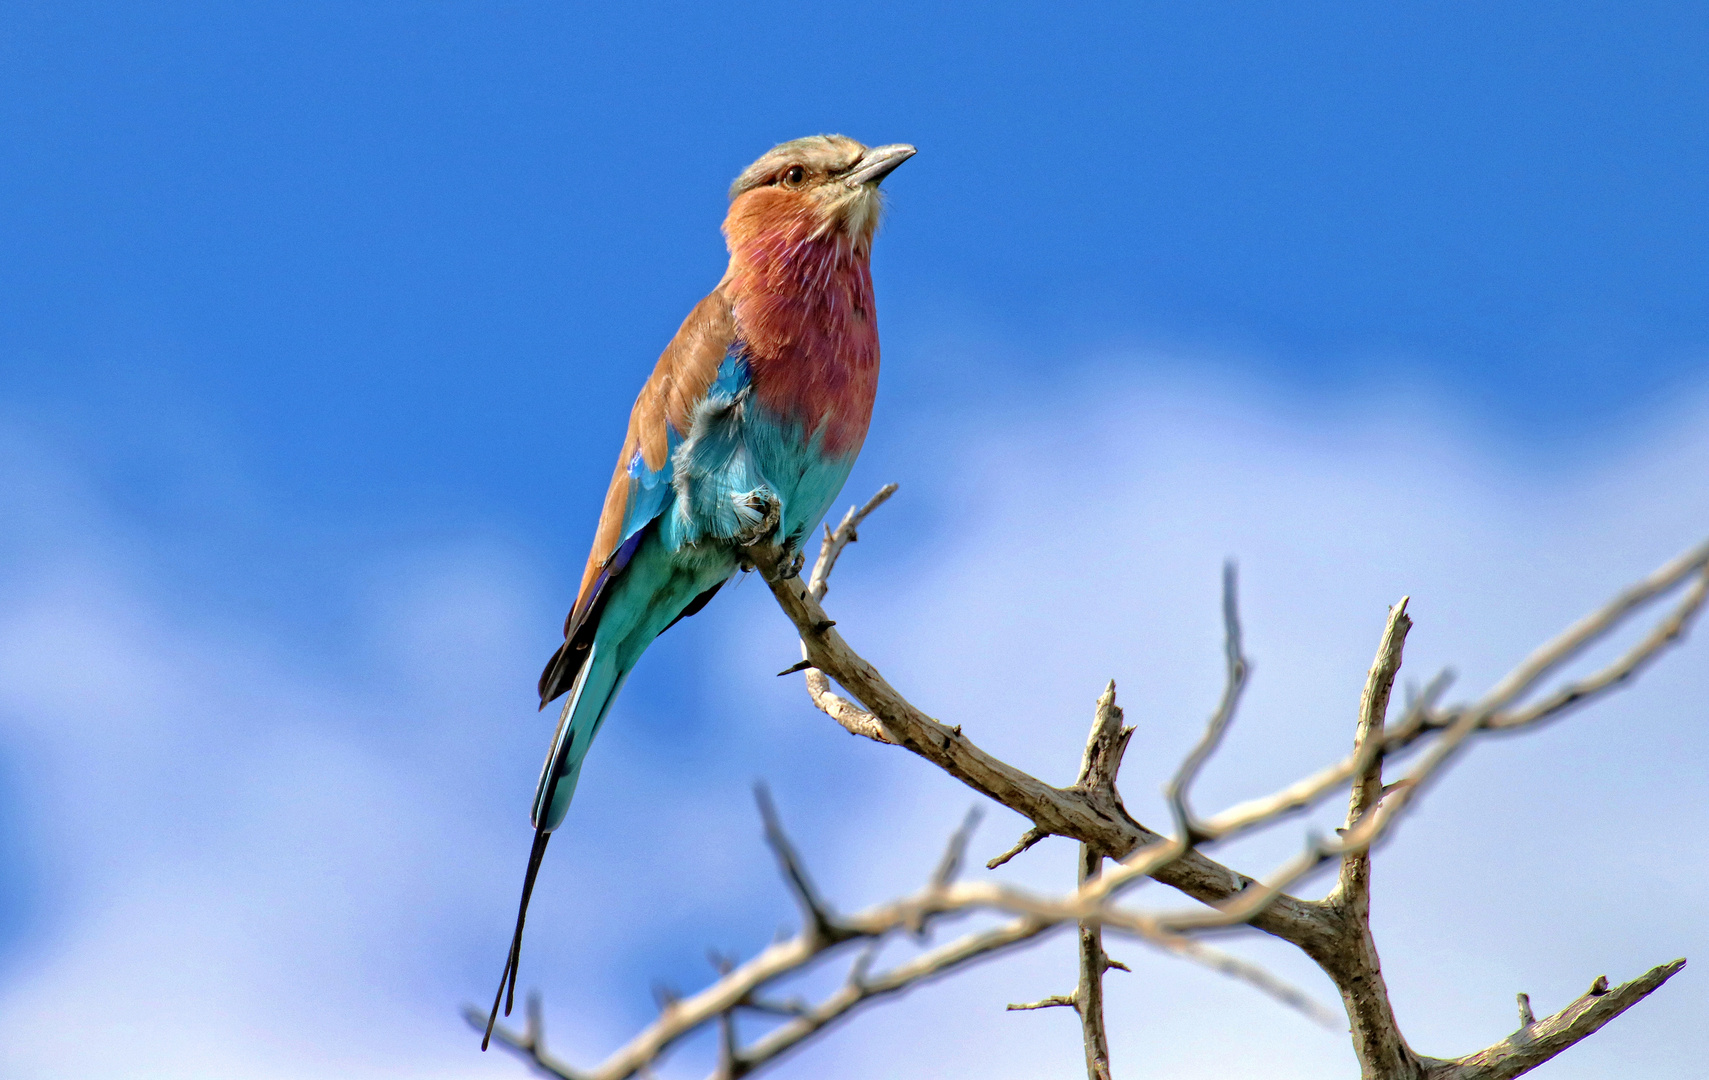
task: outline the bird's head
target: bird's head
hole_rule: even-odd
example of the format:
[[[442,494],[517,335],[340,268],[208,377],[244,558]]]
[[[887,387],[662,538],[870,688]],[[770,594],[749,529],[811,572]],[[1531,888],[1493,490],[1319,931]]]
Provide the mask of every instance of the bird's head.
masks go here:
[[[917,152],[912,145],[895,144],[870,148],[841,135],[821,135],[793,140],[776,146],[743,171],[730,188],[731,208],[723,227],[733,255],[749,245],[795,244],[807,240],[831,239],[861,255],[868,253],[883,203],[879,185],[888,174]]]

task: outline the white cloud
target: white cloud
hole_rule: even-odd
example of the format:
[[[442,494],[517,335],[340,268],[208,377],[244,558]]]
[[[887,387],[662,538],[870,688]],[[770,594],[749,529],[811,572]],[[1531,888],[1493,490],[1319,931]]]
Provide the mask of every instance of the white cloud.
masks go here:
[[[0,1070],[10,1077],[524,1076],[518,1062],[478,1052],[453,1010],[496,977],[527,836],[522,817],[548,723],[525,706],[547,611],[537,570],[517,543],[451,538],[426,550],[375,552],[363,592],[346,599],[363,629],[335,669],[262,618],[237,626],[173,601],[129,536],[70,468],[14,430],[2,543],[9,563],[0,614],[0,752],[15,764],[30,833],[32,930],[0,972]],[[1346,750],[1358,689],[1388,602],[1413,595],[1408,672],[1419,678],[1451,662],[1469,693],[1614,589],[1709,530],[1709,409],[1686,409],[1640,442],[1568,472],[1508,466],[1431,404],[1397,395],[1320,415],[1233,386],[1138,382],[1112,373],[973,422],[921,425],[916,472],[843,565],[830,603],[846,632],[906,692],[998,753],[1058,782],[1071,778],[1095,694],[1112,675],[1139,730],[1123,787],[1140,817],[1161,822],[1155,790],[1213,702],[1219,685],[1216,591],[1220,559],[1238,555],[1255,680],[1240,722],[1199,789],[1206,809],[1268,789]],[[844,735],[808,708],[796,680],[771,676],[795,655],[783,622],[754,582],[662,640],[639,670],[590,763],[571,826],[552,847],[537,903],[522,981],[545,990],[553,1045],[589,1064],[648,1018],[654,976],[691,988],[704,977],[703,946],[753,952],[791,912],[758,839],[745,787],[766,776],[826,891],[848,908],[916,885],[971,796],[919,762]],[[1458,1053],[1511,1031],[1517,989],[1552,1010],[1604,972],[1617,979],[1709,943],[1698,913],[1709,879],[1704,780],[1709,672],[1700,636],[1619,697],[1534,736],[1479,746],[1377,859],[1377,932],[1403,1023],[1421,1052]],[[1075,1076],[1079,1039],[1071,1015],[1003,1013],[1001,1004],[1067,989],[1071,948],[1059,940],[873,1010],[783,1066],[780,1076]],[[1111,980],[1117,1071],[1169,1077],[1355,1075],[1345,1042],[1214,976],[1117,944],[1137,970]],[[1708,1048],[1696,1024],[1709,1000],[1691,971],[1537,1076],[1683,1076]],[[1280,944],[1243,938],[1236,947],[1330,997],[1316,973]],[[1067,844],[1029,853],[1014,873],[1038,886],[1068,883]],[[1258,870],[1294,850],[1300,828],[1227,854]],[[1019,826],[994,814],[974,844],[983,857],[1006,846]],[[677,1055],[669,1075],[704,1073],[704,1044]]]
[[[1253,683],[1234,733],[1198,788],[1204,809],[1262,793],[1345,752],[1358,695],[1389,602],[1412,595],[1407,673],[1420,681],[1449,664],[1471,694],[1616,589],[1709,532],[1709,408],[1682,409],[1665,428],[1574,472],[1509,466],[1461,431],[1434,401],[1402,395],[1356,402],[1327,423],[1231,387],[1133,381],[1112,370],[1062,393],[934,434],[932,461],[942,479],[902,490],[939,510],[932,552],[895,574],[858,547],[843,565],[831,607],[844,632],[906,693],[992,751],[1059,783],[1071,779],[1097,690],[1113,675],[1139,732],[1129,753],[1124,791],[1142,820],[1167,823],[1156,792],[1212,707],[1219,687],[1218,567],[1225,554],[1239,557]],[[1701,633],[1632,688],[1537,735],[1482,744],[1430,796],[1377,861],[1376,923],[1387,975],[1408,1034],[1422,1053],[1457,1054],[1504,1037],[1514,1027],[1513,993],[1527,989],[1542,1008],[1558,1008],[1604,971],[1617,980],[1709,944],[1699,913],[1709,882],[1705,770],[1709,763],[1709,673]],[[1344,1037],[1326,1037],[1242,989],[1143,953],[1135,977],[1111,976],[1117,1065],[1159,1076],[1354,1076]],[[920,1015],[877,1013],[800,1067],[800,1075],[827,1075],[838,1060],[860,1060],[850,1074],[902,1075],[920,1030],[958,1031],[942,1075],[1072,1075],[1077,1052],[1073,1017],[1004,1016],[980,988],[963,1001],[954,987],[936,992]],[[1629,1072],[1684,1077],[1706,1046],[1691,1017],[1709,1008],[1709,998],[1690,973],[1537,1075],[1603,1077],[1617,1061]],[[898,800],[839,861],[849,879],[906,849],[916,869],[937,837],[894,836],[924,820],[946,829],[968,797],[918,765],[893,765],[884,794]],[[1071,984],[1069,945],[1056,942],[1013,967],[1038,977],[1009,984],[1009,1001],[1061,991]],[[1299,824],[1225,853],[1246,870],[1265,870],[1298,849]],[[1282,968],[1333,1003],[1330,987],[1286,947],[1254,937],[1236,946]],[[1063,851],[1017,873],[1034,884],[1063,888],[1072,874]],[[999,851],[1020,828],[1011,820],[986,826],[981,851]],[[865,529],[866,547],[899,548],[881,515]],[[1333,807],[1315,816],[1322,829],[1339,823]]]

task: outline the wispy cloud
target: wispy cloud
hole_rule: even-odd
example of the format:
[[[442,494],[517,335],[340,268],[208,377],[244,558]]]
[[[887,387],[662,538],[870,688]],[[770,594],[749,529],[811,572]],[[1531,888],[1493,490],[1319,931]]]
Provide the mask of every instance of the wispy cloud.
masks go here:
[[[549,718],[531,718],[525,703],[549,606],[524,546],[488,536],[373,554],[365,591],[346,598],[362,630],[336,670],[266,622],[203,618],[162,590],[135,534],[52,448],[11,428],[0,542],[8,559],[0,599],[0,740],[25,818],[29,920],[0,975],[0,1065],[9,1077],[522,1076],[515,1061],[478,1053],[453,1011],[495,979],[527,837],[521,821]],[[1509,466],[1431,406],[1396,396],[1323,418],[1241,387],[1110,378],[979,418],[924,426],[910,437],[933,451],[899,496],[936,524],[909,538],[881,514],[840,570],[830,602],[850,638],[917,700],[997,752],[1055,781],[1070,778],[1096,691],[1113,675],[1139,728],[1124,786],[1136,813],[1161,821],[1153,791],[1210,706],[1218,687],[1215,588],[1223,556],[1240,558],[1255,680],[1242,720],[1201,786],[1205,807],[1264,790],[1345,750],[1358,688],[1388,602],[1412,594],[1411,675],[1451,663],[1471,691],[1604,595],[1709,529],[1709,408],[1688,409],[1641,441],[1569,474]],[[676,630],[650,654],[607,729],[541,887],[523,979],[545,989],[553,1042],[573,1060],[591,1061],[649,1016],[648,982],[704,979],[703,946],[752,951],[791,915],[761,846],[745,789],[766,776],[827,891],[848,907],[915,885],[972,796],[908,757],[850,739],[809,709],[796,681],[773,678],[794,652],[764,590],[746,586]],[[1536,736],[1479,747],[1377,859],[1377,931],[1408,1034],[1423,1052],[1460,1052],[1510,1031],[1516,990],[1551,1008],[1603,972],[1618,977],[1709,944],[1698,915],[1709,881],[1704,772],[1709,671],[1700,638],[1615,701]],[[1072,973],[1060,941],[876,1010],[785,1066],[785,1076],[1067,1076],[1079,1053],[1071,1016],[1002,1013],[1002,1003],[1064,990]],[[1241,988],[1127,945],[1136,974],[1112,976],[1115,1053],[1152,1076],[1352,1076],[1343,1040],[1312,1030]],[[1554,1076],[1684,1076],[1706,1047],[1696,1025],[1709,999],[1687,976],[1552,1066]],[[1038,885],[1069,882],[1064,844],[1038,851],[1013,872]],[[1287,951],[1257,939],[1236,944],[1331,997]],[[1232,853],[1257,868],[1291,851],[1299,829]],[[984,855],[1006,846],[1017,823],[995,816],[974,843]],[[705,1071],[693,1049],[672,1063],[673,1076]]]

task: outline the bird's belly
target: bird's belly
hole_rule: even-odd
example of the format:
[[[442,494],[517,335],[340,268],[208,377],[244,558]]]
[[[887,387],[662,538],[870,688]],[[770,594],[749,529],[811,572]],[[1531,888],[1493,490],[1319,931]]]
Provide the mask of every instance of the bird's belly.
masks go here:
[[[779,531],[788,546],[798,547],[820,521],[843,487],[855,461],[855,453],[834,454],[825,452],[821,432],[808,432],[804,425],[786,420],[775,420],[751,409],[746,442],[757,470],[781,502]]]
[[[821,423],[812,430],[791,418],[777,416],[750,399],[722,408],[712,421],[697,425],[694,435],[683,443],[674,458],[676,499],[662,526],[668,546],[689,561],[703,556],[707,541],[729,541],[754,524],[757,516],[751,508],[768,496],[778,500],[780,517],[779,534],[788,546],[798,547],[824,515],[851,471],[856,453],[826,453]]]

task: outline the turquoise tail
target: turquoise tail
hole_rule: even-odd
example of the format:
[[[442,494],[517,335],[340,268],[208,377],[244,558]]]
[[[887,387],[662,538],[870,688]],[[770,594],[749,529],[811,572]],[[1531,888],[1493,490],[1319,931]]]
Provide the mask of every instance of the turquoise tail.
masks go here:
[[[526,871],[512,943],[481,1047],[486,1049],[502,1003],[505,1016],[512,1012],[521,944],[529,902],[550,834],[564,821],[586,755],[627,674],[608,653],[604,656],[597,641],[577,676],[560,716],[560,720],[538,784],[530,819],[536,830]]]
[[[619,651],[596,641],[575,680],[564,707],[539,779],[531,813],[531,824],[538,830],[551,833],[564,819],[578,781],[581,766],[628,673],[612,654]]]
[[[649,644],[676,620],[698,611],[737,569],[733,556],[680,560],[652,528],[647,530],[596,612],[597,627],[586,636],[588,650],[568,689],[568,696],[542,770],[531,809],[531,821],[535,831],[510,950],[482,1048],[487,1045],[501,1005],[506,1016],[512,1009],[525,918],[542,857],[551,835],[565,820],[584,760],[626,678]],[[578,634],[575,642],[567,641],[542,678],[543,697],[569,675],[569,666],[584,637]]]

